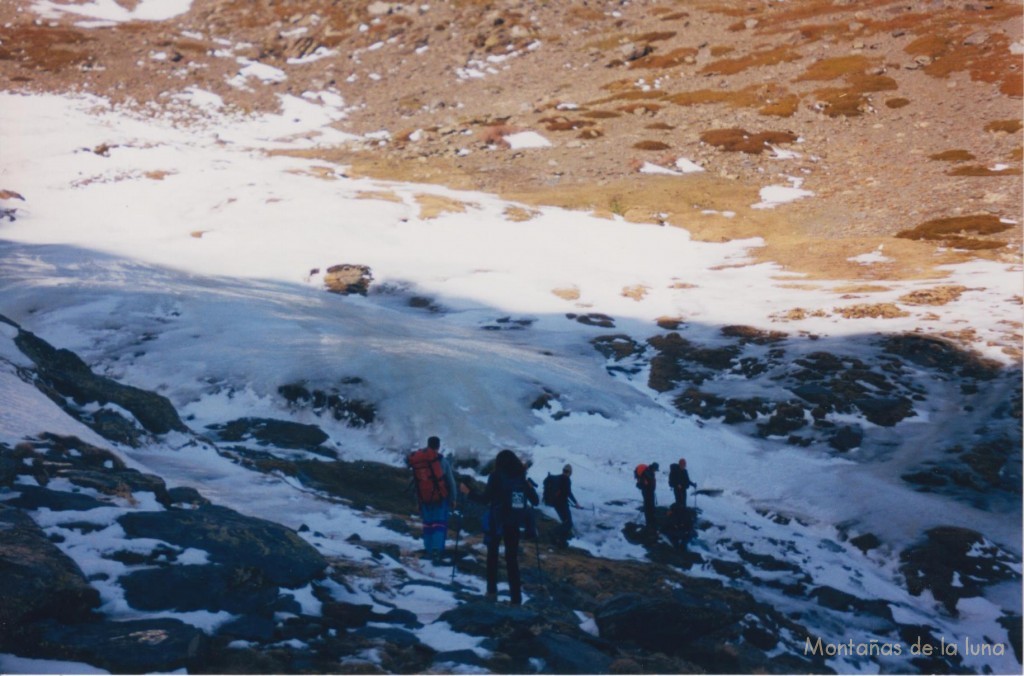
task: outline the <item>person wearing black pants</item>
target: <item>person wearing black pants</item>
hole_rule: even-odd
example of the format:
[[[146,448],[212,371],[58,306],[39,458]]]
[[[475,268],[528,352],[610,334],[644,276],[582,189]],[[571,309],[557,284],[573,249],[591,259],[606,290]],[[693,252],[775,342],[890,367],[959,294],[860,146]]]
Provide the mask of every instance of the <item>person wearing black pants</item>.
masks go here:
[[[579,503],[573,494],[571,481],[572,467],[568,464],[564,466],[562,474],[558,476],[559,482],[559,487],[554,497],[553,506],[561,522],[562,526],[559,533],[561,546],[567,546],[568,542],[573,536],[574,525],[570,507],[579,507]]]
[[[486,597],[496,600],[499,546],[503,543],[505,548],[505,558],[511,605],[522,605],[522,589],[518,558],[518,553],[521,529],[530,530],[532,522],[531,506],[539,504],[539,497],[531,484],[526,478],[526,467],[512,451],[507,449],[500,451],[495,460],[495,468],[489,477],[483,494],[476,494],[465,484],[460,484],[460,491],[473,501],[490,505],[484,519],[485,543],[487,547],[487,578]]]

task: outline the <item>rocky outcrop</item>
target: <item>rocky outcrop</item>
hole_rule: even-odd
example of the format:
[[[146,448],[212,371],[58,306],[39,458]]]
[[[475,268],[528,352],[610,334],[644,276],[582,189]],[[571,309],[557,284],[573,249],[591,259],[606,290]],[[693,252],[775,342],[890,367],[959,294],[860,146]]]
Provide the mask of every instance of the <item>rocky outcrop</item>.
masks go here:
[[[3,580],[3,590],[0,594],[0,646],[5,646],[29,624],[43,620],[74,622],[88,618],[100,602],[99,592],[88,583],[79,567],[53,543],[46,536],[30,517],[18,509],[0,504],[0,576]]]
[[[305,450],[311,452],[334,457],[334,452],[322,446],[330,439],[328,435],[315,425],[292,422],[293,421],[264,418],[241,418],[222,424],[209,425],[208,429],[212,430],[220,441],[233,442],[241,442],[251,440],[262,446],[272,446],[285,449]]]
[[[324,283],[328,291],[343,295],[356,294],[366,296],[373,279],[372,271],[367,265],[339,264],[327,268],[324,278]]]
[[[14,344],[35,364],[34,383],[39,389],[72,416],[88,425],[104,437],[125,444],[138,445],[140,433],[163,434],[172,431],[187,431],[176,410],[166,398],[150,391],[119,383],[111,379],[94,374],[87,364],[72,351],[55,347],[0,314],[0,319],[19,329]],[[131,413],[144,430],[139,430],[133,422],[114,410],[104,410],[94,413],[87,413],[80,408],[90,403],[113,404]]]
[[[68,625],[55,622],[48,622],[32,627],[32,633],[35,637],[33,653],[47,658],[83,662],[105,669],[113,673],[137,673],[164,672],[192,668],[202,663],[209,642],[204,633],[195,627],[175,619],[151,619],[122,622],[99,622]]]
[[[212,561],[232,569],[253,568],[259,570],[272,584],[293,588],[306,585],[322,573],[327,563],[320,553],[291,530],[272,522],[246,516],[225,507],[213,505],[203,505],[196,509],[176,509],[160,512],[131,512],[118,519],[129,538],[151,538],[164,541],[181,547],[190,547],[207,551]]]
[[[954,615],[958,614],[957,605],[960,599],[981,596],[985,587],[1003,581],[1020,579],[1019,566],[1012,557],[984,538],[981,534],[966,528],[944,526],[928,530],[923,541],[900,553],[900,569],[904,576],[909,592],[916,596],[927,590]]]

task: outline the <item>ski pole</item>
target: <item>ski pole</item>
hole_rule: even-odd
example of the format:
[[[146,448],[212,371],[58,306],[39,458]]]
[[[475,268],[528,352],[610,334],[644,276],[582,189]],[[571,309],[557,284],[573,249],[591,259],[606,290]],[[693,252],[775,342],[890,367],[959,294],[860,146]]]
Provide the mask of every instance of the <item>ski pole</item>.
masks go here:
[[[452,514],[456,519],[456,535],[452,558],[453,563],[451,577],[452,582],[454,582],[458,559],[457,556],[459,540],[461,529],[462,515],[461,511],[456,511]]]

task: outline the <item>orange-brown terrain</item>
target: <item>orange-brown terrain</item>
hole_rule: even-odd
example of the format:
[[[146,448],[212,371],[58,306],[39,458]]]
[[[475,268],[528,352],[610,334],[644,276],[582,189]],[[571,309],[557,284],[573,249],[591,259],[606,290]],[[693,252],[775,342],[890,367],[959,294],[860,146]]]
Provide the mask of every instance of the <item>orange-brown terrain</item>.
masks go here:
[[[169,20],[93,24],[69,11],[41,11],[32,1],[0,5],[0,81],[9,92],[87,92],[150,110],[174,104],[174,94],[192,87],[215,93],[240,110],[274,110],[278,94],[329,91],[342,95],[349,115],[337,126],[366,140],[308,152],[355,175],[434,183],[501,194],[528,204],[560,205],[684,227],[703,240],[763,237],[758,256],[810,277],[875,280],[940,276],[934,265],[977,257],[1019,261],[1022,241],[1022,4],[1018,1],[883,0],[847,1],[669,0],[544,2],[454,0],[424,4],[324,0],[195,0],[188,12]],[[752,209],[763,186],[797,184],[815,195],[771,209]],[[278,82],[229,83],[243,62],[277,67],[287,75]],[[551,147],[516,150],[503,141],[509,133],[530,130],[545,136]],[[639,172],[645,164],[671,168],[683,157],[706,171],[668,176]],[[872,266],[849,262],[850,250],[867,251],[883,244],[888,261]],[[128,11],[139,5],[132,0],[117,0]]]

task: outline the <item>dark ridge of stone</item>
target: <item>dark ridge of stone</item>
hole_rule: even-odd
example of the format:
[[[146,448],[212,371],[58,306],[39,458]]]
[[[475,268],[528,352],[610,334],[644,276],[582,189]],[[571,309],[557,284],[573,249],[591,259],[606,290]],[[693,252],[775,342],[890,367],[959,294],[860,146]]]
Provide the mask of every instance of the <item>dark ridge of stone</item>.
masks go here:
[[[269,445],[281,448],[322,452],[321,445],[330,439],[317,425],[297,423],[291,421],[262,418],[242,418],[224,424],[207,426],[223,441],[240,442],[250,437],[262,445]]]
[[[119,383],[109,378],[96,375],[74,352],[64,349],[57,349],[32,333],[18,327],[19,332],[15,339],[16,346],[36,364],[39,380],[37,387],[66,409],[66,403],[54,396],[54,391],[61,396],[71,398],[79,405],[95,402],[102,404],[113,403],[131,412],[145,429],[154,434],[164,434],[171,431],[188,431],[170,401],[161,395],[139,388]],[[118,441],[125,439],[123,425],[118,424],[114,434]],[[104,423],[95,428],[99,433],[108,432],[109,415]]]
[[[173,565],[168,567],[140,570],[121,577],[120,582],[125,591],[125,597],[131,607],[141,610],[162,610],[187,611],[206,610],[212,612],[226,611],[233,614],[251,614],[269,609],[278,596],[278,587],[268,581],[267,576],[258,568],[230,568],[220,565]]]
[[[201,630],[175,619],[153,619],[119,622],[112,621],[69,625],[48,621],[32,627],[33,641],[30,653],[54,659],[82,662],[105,669],[113,673],[133,674],[159,672],[165,673],[184,668],[192,672],[201,670],[209,642]]]
[[[243,515],[222,506],[205,505],[195,509],[172,509],[162,512],[134,512],[123,515],[118,520],[128,536],[134,538],[154,538],[182,547],[191,547],[209,552],[212,562],[232,568],[252,567],[261,570],[273,584],[291,588],[301,587],[321,575],[328,563],[323,556],[313,547],[291,530],[279,524]]]
[[[76,622],[89,618],[100,603],[100,593],[89,584],[78,565],[47,538],[45,534],[31,518],[19,510],[0,503],[0,579],[4,588],[0,598],[0,645],[6,645],[13,635],[24,630],[28,624],[45,619],[67,622]]]
[[[111,503],[104,502],[88,495],[64,491],[58,491],[43,487],[24,485],[17,485],[16,490],[21,494],[16,498],[6,501],[8,505],[22,509],[33,510],[45,508],[54,511],[87,511],[102,507],[110,507]]]

